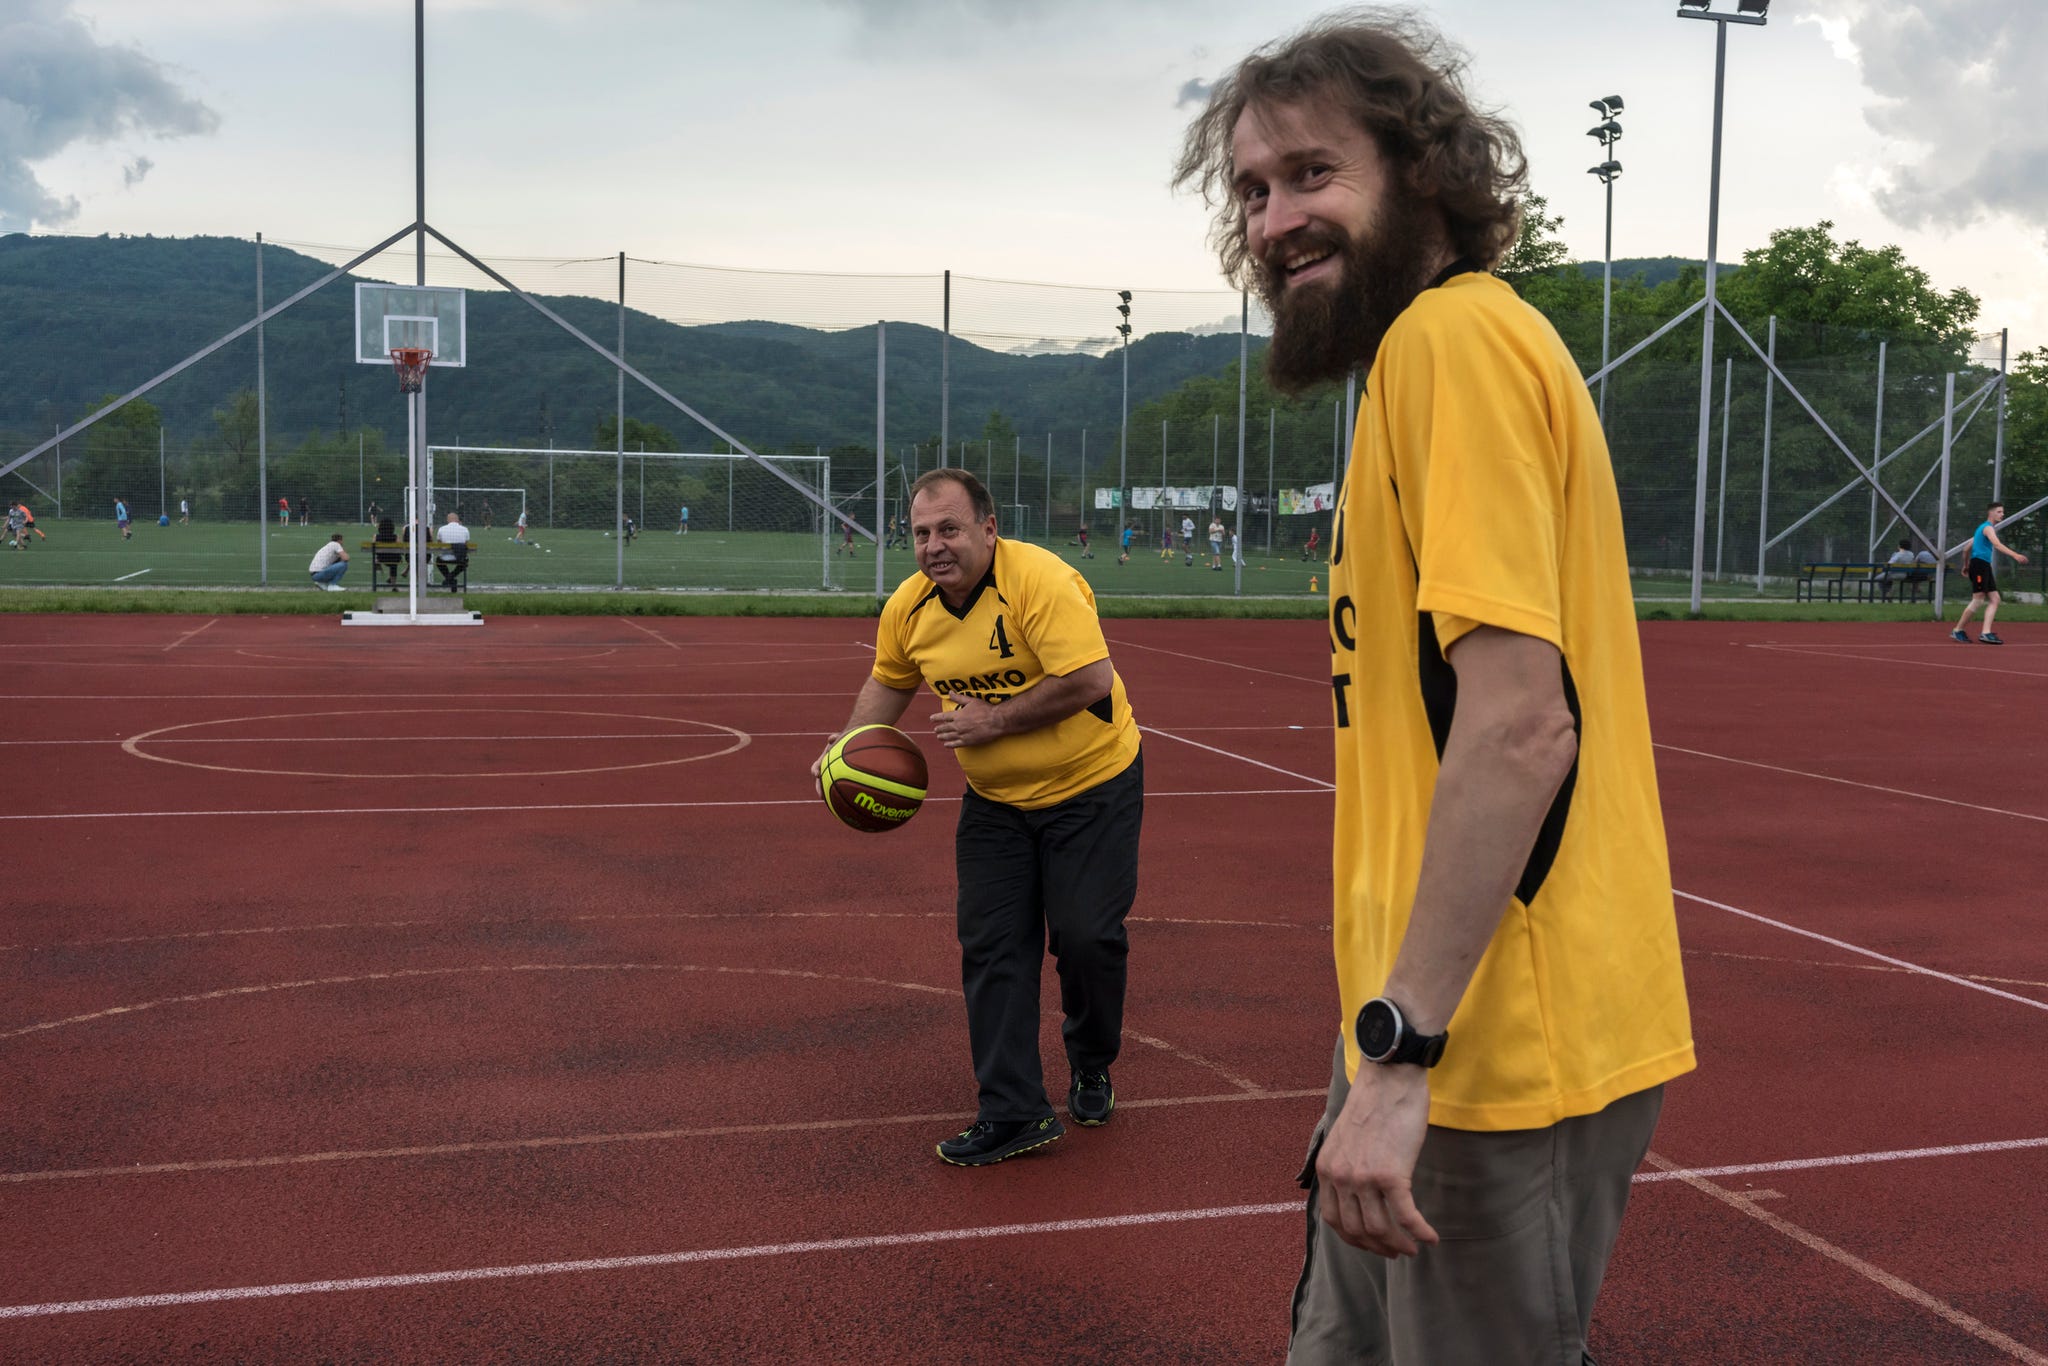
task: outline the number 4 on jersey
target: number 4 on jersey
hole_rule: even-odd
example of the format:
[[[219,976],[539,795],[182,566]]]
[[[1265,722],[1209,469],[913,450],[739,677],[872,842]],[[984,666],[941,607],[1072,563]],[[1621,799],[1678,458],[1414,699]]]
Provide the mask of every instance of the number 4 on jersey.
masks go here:
[[[992,651],[998,651],[1001,659],[1011,659],[1014,655],[1014,651],[1005,631],[1004,618],[998,615],[988,647]]]

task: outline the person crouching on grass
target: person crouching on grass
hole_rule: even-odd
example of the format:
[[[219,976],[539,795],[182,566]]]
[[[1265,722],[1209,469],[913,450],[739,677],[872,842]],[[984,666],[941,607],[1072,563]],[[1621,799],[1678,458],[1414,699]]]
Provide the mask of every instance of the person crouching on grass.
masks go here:
[[[874,664],[843,729],[898,722],[924,684],[942,699],[932,720],[938,741],[957,756],[968,782],[956,830],[957,921],[970,1046],[978,1088],[977,1118],[969,1128],[936,1144],[939,1158],[957,1166],[985,1166],[1053,1142],[1066,1133],[1046,1093],[1039,1054],[1041,965],[1048,944],[1057,964],[1068,1066],[1067,1114],[1084,1127],[1108,1123],[1116,1101],[1109,1071],[1120,1051],[1128,948],[1125,921],[1136,895],[1144,785],[1139,732],[1103,636],[1092,593],[1082,575],[1050,549],[999,538],[993,497],[975,475],[943,467],[920,476],[911,489],[911,528],[918,571],[898,587],[881,611]]]
[[[1515,240],[1527,172],[1513,128],[1468,103],[1459,54],[1414,15],[1377,10],[1334,16],[1256,52],[1218,81],[1187,135],[1175,183],[1198,186],[1217,211],[1213,237],[1231,282],[1259,293],[1273,320],[1268,379],[1290,394],[1369,368],[1328,552],[1335,770],[1333,868],[1338,1024],[1328,1101],[1305,1164],[1307,1255],[1294,1296],[1289,1362],[1441,1366],[1520,1362],[1577,1366],[1635,1170],[1648,1148],[1667,1081],[1692,1069],[1694,1056],[1617,489],[1603,434],[1578,366],[1547,320],[1489,272]]]
[[[309,563],[309,572],[314,585],[326,591],[338,592],[343,591],[339,581],[347,571],[350,558],[343,544],[341,533],[333,533],[327,543],[323,544]]]

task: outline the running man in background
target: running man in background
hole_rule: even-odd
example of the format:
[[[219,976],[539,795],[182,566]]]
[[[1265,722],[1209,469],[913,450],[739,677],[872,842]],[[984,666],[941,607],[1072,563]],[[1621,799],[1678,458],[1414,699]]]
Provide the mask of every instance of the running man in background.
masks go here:
[[[1118,562],[1119,566],[1129,561],[1132,542],[1137,532],[1136,524],[1127,522],[1122,528],[1120,534],[1120,553]]]
[[[27,549],[26,525],[22,504],[10,503],[6,510],[6,529],[10,548]]]
[[[132,538],[131,521],[128,507],[124,499],[117,498],[115,502],[115,515],[118,528],[123,540]]]
[[[875,661],[843,730],[899,722],[923,685],[939,696],[942,710],[931,718],[939,742],[955,753],[968,780],[956,831],[957,930],[978,1100],[975,1123],[936,1145],[940,1159],[958,1166],[985,1166],[1058,1140],[1066,1133],[1047,1095],[1039,1049],[1041,964],[1049,944],[1058,965],[1069,1077],[1067,1113],[1083,1127],[1108,1123],[1115,1104],[1110,1072],[1121,1048],[1128,951],[1125,921],[1136,895],[1144,781],[1139,731],[1101,629],[1092,592],[1080,572],[1047,548],[999,538],[993,498],[978,478],[957,467],[924,473],[911,487],[910,513],[918,571],[894,590],[878,623]]]
[[[47,537],[41,531],[37,525],[35,515],[25,502],[18,504],[24,519],[27,533],[33,534],[36,539],[46,541]]]
[[[1294,1295],[1289,1362],[1425,1366],[1518,1362],[1577,1366],[1637,1167],[1648,1148],[1668,1081],[1692,1069],[1694,1057],[1635,616],[1612,460],[1579,367],[1549,322],[1490,271],[1516,241],[1527,168],[1514,128],[1468,102],[1459,52],[1413,12],[1342,12],[1257,51],[1218,80],[1187,134],[1175,181],[1205,192],[1226,276],[1261,295],[1274,324],[1264,363],[1275,389],[1294,395],[1368,367],[1329,550],[1329,619],[1334,721],[1333,946],[1340,1003],[1328,1101],[1303,1169],[1307,1254]]]
[[[2009,548],[1997,535],[1996,525],[2005,515],[2004,504],[2000,502],[1988,506],[1985,519],[1973,535],[1967,573],[1973,593],[1951,634],[1956,641],[1966,643],[1970,640],[1964,628],[1973,614],[1981,605],[1984,613],[1978,643],[2002,646],[2002,638],[1995,633],[1994,621],[2002,600],[1995,576],[1994,554],[2002,552],[2022,566],[2030,562],[2026,556]]]
[[[526,511],[522,508],[515,524],[515,534],[511,539],[516,543],[526,543],[526,533],[528,524]]]

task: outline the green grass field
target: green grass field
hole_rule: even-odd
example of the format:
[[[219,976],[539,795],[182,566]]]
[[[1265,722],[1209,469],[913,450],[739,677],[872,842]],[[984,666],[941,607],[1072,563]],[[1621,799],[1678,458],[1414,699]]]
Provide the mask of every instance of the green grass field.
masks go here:
[[[138,522],[125,542],[111,523],[43,520],[44,539],[24,551],[0,547],[0,586],[255,588],[264,584],[258,559],[267,536],[270,587],[306,588],[308,561],[331,533],[339,531],[353,559],[343,586],[355,592],[369,589],[368,528],[358,524],[264,527]],[[684,536],[669,530],[641,534],[623,551],[626,588],[747,592],[840,590],[871,594],[875,583],[873,546],[862,543],[850,557],[806,534],[699,530]],[[514,543],[509,530],[472,528],[471,590],[609,588],[618,583],[619,545],[605,532],[536,530],[529,545]],[[1098,549],[1094,559],[1077,559],[1078,549],[1060,545],[1056,550],[1078,566],[1101,596],[1231,596],[1233,574],[1208,570],[1206,554],[1163,561],[1155,548],[1119,567],[1114,553]],[[1243,589],[1248,596],[1306,595],[1313,575],[1320,587],[1328,571],[1318,563],[1249,556]],[[915,570],[910,551],[887,551],[883,580],[891,587]]]

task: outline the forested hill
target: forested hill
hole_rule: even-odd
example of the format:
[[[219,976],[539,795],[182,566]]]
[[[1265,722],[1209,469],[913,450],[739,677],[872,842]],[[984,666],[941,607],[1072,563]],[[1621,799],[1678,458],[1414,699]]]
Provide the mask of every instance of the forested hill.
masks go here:
[[[254,315],[256,244],[233,238],[0,236],[0,433],[11,445],[77,419],[106,396],[125,392]],[[762,449],[873,444],[875,429],[875,328],[824,332],[766,321],[683,327],[628,309],[627,354],[646,373],[743,441]],[[614,370],[604,361],[511,294],[473,289],[468,298],[469,367],[434,371],[428,386],[431,437],[471,444],[589,446],[614,407]],[[403,409],[389,370],[352,364],[353,283],[344,277],[266,324],[266,387],[272,440],[290,446],[310,435],[371,427],[403,446]],[[1121,405],[1122,357],[1004,355],[956,339],[951,343],[951,431],[956,439],[980,436],[992,410],[1023,434],[1090,426],[1109,446]],[[940,335],[929,327],[889,325],[888,431],[891,446],[934,439],[940,426]],[[252,332],[151,393],[174,444],[197,438],[235,393],[256,386],[256,347]],[[1223,369],[1237,357],[1236,336],[1161,334],[1134,342],[1130,351],[1131,406]],[[264,250],[265,299],[273,304],[328,272],[328,264],[274,245]],[[670,430],[689,449],[715,449],[715,439],[629,380],[627,415]],[[616,306],[585,297],[552,297],[549,305],[608,346],[616,335]]]
[[[1622,282],[1641,275],[1644,287],[1653,289],[1676,279],[1688,268],[1704,271],[1705,261],[1678,257],[1665,256],[1649,258],[1617,258],[1612,264],[1615,281]],[[1601,260],[1578,262],[1579,268],[1594,280],[1602,278],[1605,266]],[[1720,262],[1718,274],[1725,279],[1740,269],[1741,262]]]

